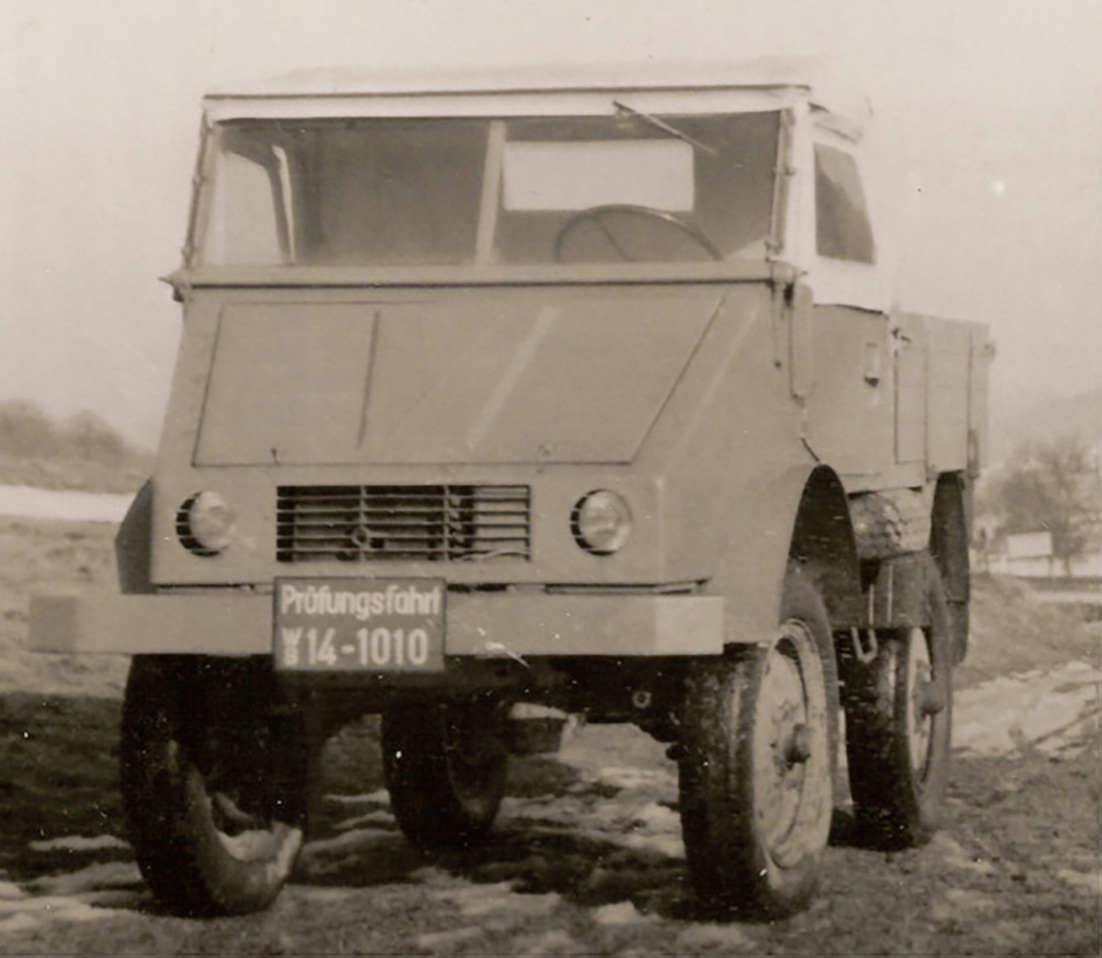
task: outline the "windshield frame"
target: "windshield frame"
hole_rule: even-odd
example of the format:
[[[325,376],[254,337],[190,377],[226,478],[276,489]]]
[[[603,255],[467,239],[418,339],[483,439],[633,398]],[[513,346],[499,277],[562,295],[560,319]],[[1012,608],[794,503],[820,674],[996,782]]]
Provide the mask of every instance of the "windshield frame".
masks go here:
[[[172,278],[196,285],[355,285],[488,283],[643,282],[746,280],[772,275],[772,266],[784,258],[791,191],[788,182],[794,169],[792,134],[795,117],[793,108],[772,103],[771,109],[731,111],[738,113],[776,113],[778,117],[768,226],[763,260],[731,258],[713,262],[679,260],[618,263],[493,263],[490,254],[496,235],[503,188],[502,173],[509,121],[530,119],[524,116],[470,116],[486,122],[486,147],[473,262],[461,266],[433,264],[394,266],[364,265],[328,266],[291,262],[294,240],[288,227],[290,213],[285,204],[274,212],[279,225],[279,240],[285,262],[277,264],[222,264],[203,262],[201,238],[208,230],[214,193],[211,186],[219,151],[219,123],[206,118],[202,126],[181,269]],[[631,113],[658,130],[670,124],[646,112],[627,107],[614,96],[609,101],[616,113]],[[665,133],[699,146],[675,127]],[[572,114],[542,114],[542,119],[571,118]],[[695,115],[703,117],[718,115],[710,110]]]

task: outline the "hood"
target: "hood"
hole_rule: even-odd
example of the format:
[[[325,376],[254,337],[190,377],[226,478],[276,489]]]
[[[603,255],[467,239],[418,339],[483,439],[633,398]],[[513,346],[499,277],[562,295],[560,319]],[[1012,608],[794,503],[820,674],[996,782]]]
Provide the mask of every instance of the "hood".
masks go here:
[[[551,293],[482,297],[453,292],[447,302],[236,304],[222,308],[195,455],[197,465],[631,462],[717,312],[723,293],[714,289],[563,291]]]

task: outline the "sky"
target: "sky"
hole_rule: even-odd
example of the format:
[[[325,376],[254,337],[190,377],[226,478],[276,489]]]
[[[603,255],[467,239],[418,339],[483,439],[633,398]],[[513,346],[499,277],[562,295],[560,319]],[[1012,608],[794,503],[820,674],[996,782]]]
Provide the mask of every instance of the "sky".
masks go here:
[[[885,212],[897,302],[905,309],[989,322],[998,345],[992,397],[1000,409],[1022,408],[1041,399],[1095,389],[1102,380],[1102,0],[527,0],[19,0],[0,0],[0,399],[29,398],[57,417],[91,409],[141,443],[154,444],[163,414],[180,330],[180,310],[159,278],[178,267],[198,135],[200,96],[211,87],[314,67],[351,66],[405,69],[522,64],[553,69],[571,64],[692,62],[794,54],[832,57],[869,95],[874,107],[875,194]]]

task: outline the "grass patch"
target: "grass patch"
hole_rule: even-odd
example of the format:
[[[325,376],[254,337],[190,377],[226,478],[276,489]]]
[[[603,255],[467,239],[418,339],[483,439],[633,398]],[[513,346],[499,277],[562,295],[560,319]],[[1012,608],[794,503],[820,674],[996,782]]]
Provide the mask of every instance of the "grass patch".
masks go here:
[[[973,579],[971,618],[971,636],[968,656],[956,671],[956,685],[961,688],[978,684],[997,676],[1043,668],[1051,668],[1073,661],[1082,661],[1102,668],[1102,621],[1087,622],[1077,607],[1038,602],[1030,586],[1011,578],[982,575]]]
[[[45,699],[27,694],[12,694],[0,699],[0,765],[5,773],[1,788],[6,816],[0,839],[0,868],[18,881],[89,863],[97,853],[57,851],[37,852],[30,850],[29,843],[67,836],[125,836],[118,786],[118,734],[120,702],[97,698]]]

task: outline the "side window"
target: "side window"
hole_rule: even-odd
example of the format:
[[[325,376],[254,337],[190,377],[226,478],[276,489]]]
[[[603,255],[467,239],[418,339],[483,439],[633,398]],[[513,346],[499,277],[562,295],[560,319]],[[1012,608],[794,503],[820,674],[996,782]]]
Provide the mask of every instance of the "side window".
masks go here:
[[[815,144],[816,243],[819,256],[870,264],[875,262],[875,244],[859,172],[854,157],[840,149],[820,144]]]
[[[203,262],[219,264],[277,264],[283,261],[276,205],[279,201],[271,172],[256,162],[237,153],[226,153],[220,160],[214,179],[207,234],[203,243]]]

